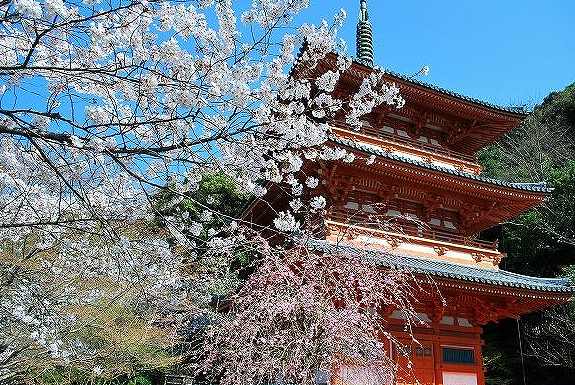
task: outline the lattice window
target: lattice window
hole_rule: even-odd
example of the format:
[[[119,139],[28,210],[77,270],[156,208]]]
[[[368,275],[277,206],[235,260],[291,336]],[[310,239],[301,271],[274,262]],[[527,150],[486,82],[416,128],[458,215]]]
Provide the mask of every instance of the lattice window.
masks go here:
[[[440,227],[444,230],[451,231],[456,231],[459,227],[459,222],[458,213],[454,211],[442,209],[436,209],[430,219],[429,224],[436,227]]]
[[[475,364],[474,350],[469,348],[442,347],[442,354],[444,363],[470,364]]]

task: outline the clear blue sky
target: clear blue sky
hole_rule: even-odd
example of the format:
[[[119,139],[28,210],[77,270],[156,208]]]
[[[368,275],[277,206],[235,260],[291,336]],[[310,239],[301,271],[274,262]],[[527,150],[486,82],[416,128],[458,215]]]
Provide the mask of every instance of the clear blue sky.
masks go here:
[[[479,1],[463,0],[368,0],[371,21],[374,30],[375,60],[378,65],[401,73],[412,74],[425,64],[431,67],[430,75],[422,80],[480,99],[503,105],[540,102],[550,91],[560,90],[575,81],[575,0],[483,0]],[[348,44],[350,54],[355,55],[355,29],[359,0],[328,1],[324,0],[310,0],[311,6],[296,20],[317,23],[323,18],[329,20],[342,7],[348,12],[348,19],[341,33]]]

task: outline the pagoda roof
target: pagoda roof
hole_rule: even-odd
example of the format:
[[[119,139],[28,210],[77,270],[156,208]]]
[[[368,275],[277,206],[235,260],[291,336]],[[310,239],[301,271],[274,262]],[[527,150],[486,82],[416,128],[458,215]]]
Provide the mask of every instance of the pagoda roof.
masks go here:
[[[522,106],[505,106],[488,102],[487,101],[472,97],[441,87],[437,85],[422,81],[412,76],[407,75],[387,69],[381,69],[376,66],[369,66],[364,62],[354,59],[353,64],[365,67],[372,71],[381,70],[387,78],[393,78],[434,91],[468,102],[492,109],[525,117],[531,112],[527,110]]]
[[[354,58],[351,65],[358,69],[363,68],[364,72],[369,73],[376,71],[381,71],[386,78],[392,78],[445,95],[459,100],[465,102],[470,103],[508,114],[515,115],[521,119],[527,116],[530,112],[522,106],[505,106],[489,102],[462,94],[427,82],[422,81],[414,77],[380,67],[376,65],[371,66],[360,60]],[[319,74],[317,66],[309,67],[305,67],[305,69],[299,69],[298,66],[303,63],[300,59],[305,47],[301,46],[299,54],[291,73],[296,74],[301,71],[311,76]],[[333,62],[337,56],[336,52],[331,52],[319,63],[320,67],[327,62]]]
[[[406,119],[421,118],[425,113],[428,121],[427,126],[440,132],[449,137],[448,147],[455,151],[470,155],[489,144],[494,142],[503,135],[519,125],[529,112],[522,107],[505,106],[499,105],[461,94],[435,85],[424,82],[414,77],[379,68],[358,60],[354,60],[349,68],[342,74],[334,92],[335,97],[343,98],[360,85],[362,81],[372,73],[378,71],[382,72],[385,82],[396,83],[406,103],[404,107],[396,111],[385,105],[377,106],[372,110],[374,118],[386,116],[398,115]],[[305,78],[314,79],[328,70],[333,70],[337,65],[337,53],[329,53],[315,64],[303,62],[299,57],[290,74],[296,78]]]
[[[349,139],[339,137],[335,135],[331,135],[329,140],[335,143],[355,149],[360,151],[392,160],[406,163],[430,170],[436,171],[492,185],[524,191],[538,193],[549,193],[554,190],[551,188],[547,187],[546,183],[517,183],[494,179],[466,172],[416,160],[414,159],[391,153],[373,146]]]
[[[443,278],[460,280],[475,283],[546,292],[561,293],[575,293],[575,287],[568,278],[546,278],[532,277],[498,269],[486,269],[439,260],[426,259],[394,254],[386,251],[354,246],[325,240],[309,240],[303,245],[311,250],[326,253],[344,253],[350,255],[356,255],[367,259],[381,266],[417,274],[423,274]]]
[[[384,75],[402,80],[431,90],[469,102],[493,109],[522,116],[526,116],[529,112],[523,106],[503,106],[472,97],[467,96],[457,92],[429,83],[421,81],[413,77],[402,74],[389,70],[384,70]],[[361,65],[366,65],[363,63],[354,61],[354,63]]]

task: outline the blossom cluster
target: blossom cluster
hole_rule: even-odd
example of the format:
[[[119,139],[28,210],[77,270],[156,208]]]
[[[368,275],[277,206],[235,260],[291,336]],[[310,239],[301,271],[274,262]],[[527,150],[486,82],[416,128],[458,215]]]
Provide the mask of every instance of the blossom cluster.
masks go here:
[[[270,184],[288,186],[291,203],[272,220],[276,230],[286,235],[306,229],[299,216],[303,212],[322,213],[328,203],[322,192],[322,176],[305,174],[305,165],[318,161],[355,162],[354,154],[328,144],[330,129],[326,121],[346,106],[348,122],[357,126],[363,116],[382,103],[400,107],[403,102],[396,86],[385,84],[380,75],[371,75],[349,100],[340,100],[332,94],[351,63],[336,35],[346,13],[340,13],[333,24],[303,25],[285,36],[282,32],[309,3],[305,0],[257,0],[242,9],[230,0],[107,3],[96,0],[14,0],[0,4],[0,182],[1,312],[9,315],[0,319],[2,353],[35,369],[38,362],[56,366],[77,362],[94,376],[113,376],[117,367],[131,373],[135,368],[118,366],[77,333],[98,320],[110,330],[121,326],[103,321],[109,313],[96,311],[103,304],[134,319],[144,320],[145,327],[136,323],[139,335],[165,337],[156,325],[169,325],[173,336],[186,319],[209,307],[211,296],[237,291],[240,282],[235,255],[261,234],[247,236],[248,221],[221,212],[214,200],[194,200],[203,174],[222,172],[254,199],[266,200]],[[337,55],[337,66],[314,79],[297,78],[289,72],[296,66],[314,67],[331,52]],[[8,359],[0,361],[0,382],[19,373]],[[180,207],[186,200],[194,203],[198,215],[191,220],[187,210],[169,213],[168,207]],[[330,316],[343,320],[341,312],[323,313],[325,323]],[[297,300],[317,300],[313,291]],[[259,245],[258,251],[272,250],[269,244]],[[38,353],[20,359],[17,352]],[[141,365],[162,361],[148,357]],[[159,195],[170,197],[159,205]],[[282,306],[291,306],[285,297]]]
[[[345,372],[332,370],[349,366],[362,366],[374,368],[364,383],[374,383],[394,377],[393,364],[390,359],[390,348],[399,351],[404,347],[386,329],[383,316],[390,309],[401,309],[409,326],[415,325],[417,314],[411,305],[412,301],[411,278],[398,272],[374,268],[374,263],[356,255],[337,251],[327,254],[310,252],[303,239],[301,245],[290,250],[265,248],[260,251],[262,259],[245,285],[231,299],[231,306],[224,315],[217,316],[207,329],[208,338],[204,342],[207,347],[201,352],[210,352],[204,360],[198,361],[196,368],[213,374],[223,384],[228,384],[281,381],[288,383],[315,384],[319,373],[329,373],[333,378],[346,377]]]

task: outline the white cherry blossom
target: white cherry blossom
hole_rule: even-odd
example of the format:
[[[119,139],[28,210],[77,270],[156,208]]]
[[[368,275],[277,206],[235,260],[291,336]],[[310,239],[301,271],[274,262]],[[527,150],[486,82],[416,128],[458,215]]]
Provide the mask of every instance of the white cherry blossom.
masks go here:
[[[317,187],[319,183],[319,180],[316,178],[311,176],[307,178],[305,183],[308,188],[313,189]]]
[[[291,213],[287,212],[280,212],[273,222],[275,227],[280,231],[290,233],[288,232],[293,232],[298,230],[300,225],[299,224]]]
[[[322,196],[315,196],[317,197],[313,197],[310,202],[310,205],[313,211],[318,211],[324,209],[326,205],[326,201],[324,197]]]
[[[383,82],[381,72],[366,78],[358,91],[343,101],[331,93],[351,63],[336,35],[346,13],[337,14],[334,23],[294,25],[297,15],[309,5],[307,0],[261,0],[245,3],[230,0],[108,2],[96,0],[14,0],[0,6],[0,203],[2,210],[0,221],[0,313],[8,316],[0,318],[0,358],[11,352],[10,361],[0,360],[0,381],[16,382],[27,373],[39,373],[46,367],[75,365],[94,376],[119,375],[149,368],[160,356],[137,362],[113,349],[113,354],[78,336],[82,330],[89,335],[92,318],[104,317],[110,309],[120,309],[142,323],[137,341],[159,347],[153,351],[173,351],[192,320],[220,326],[207,342],[217,342],[229,326],[211,304],[213,298],[240,292],[246,295],[237,302],[257,303],[260,288],[252,295],[245,288],[281,272],[285,283],[298,281],[287,268],[274,271],[287,251],[264,233],[271,230],[276,238],[292,242],[296,237],[309,236],[307,219],[325,207],[325,198],[308,194],[308,189],[321,189],[318,178],[305,176],[313,162],[353,161],[353,155],[329,142],[329,120],[346,105],[346,120],[358,128],[362,116],[383,103],[399,108],[404,102],[396,86]],[[217,194],[201,195],[202,176],[221,173],[256,204],[271,208],[278,188],[288,196],[290,211],[280,211],[266,229],[237,213],[220,212]],[[337,66],[313,80],[293,75],[297,66],[313,68],[329,54],[337,54]],[[356,312],[343,313],[331,311],[320,313],[332,336],[342,331],[344,318],[369,322]],[[285,314],[309,300],[318,298],[310,286],[303,288],[294,304],[287,296],[269,311]],[[258,273],[250,283],[239,280],[238,255],[245,255]],[[290,336],[264,336],[262,351],[268,352]],[[309,381],[314,375],[302,355],[293,354],[287,357],[302,367]],[[247,375],[238,383],[230,374],[222,383],[252,384],[259,378]],[[259,367],[270,371],[282,358],[269,356]],[[121,325],[109,324],[107,331],[125,337]],[[264,318],[252,320],[252,327],[265,329]],[[203,358],[219,353],[206,343]],[[225,371],[237,364],[232,360],[215,367]],[[332,358],[337,355],[333,343],[325,354]],[[373,343],[373,336],[361,334],[362,342]],[[196,375],[208,369],[188,368]],[[13,362],[19,362],[23,370],[13,370]]]

